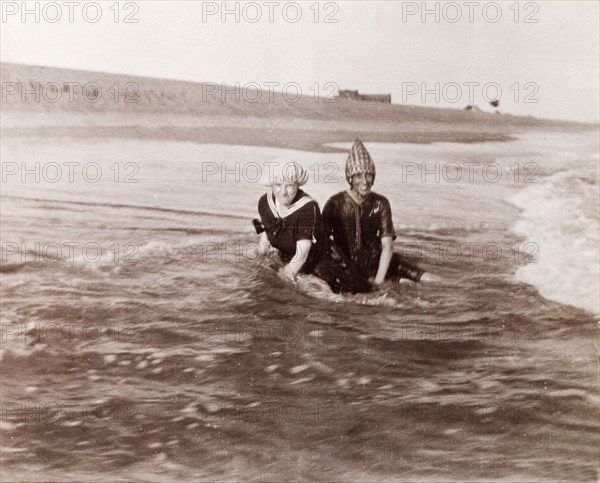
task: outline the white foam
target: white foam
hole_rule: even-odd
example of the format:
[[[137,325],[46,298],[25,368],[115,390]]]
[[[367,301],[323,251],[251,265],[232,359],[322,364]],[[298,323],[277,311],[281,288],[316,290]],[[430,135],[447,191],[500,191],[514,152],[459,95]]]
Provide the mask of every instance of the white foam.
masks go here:
[[[599,195],[598,189],[596,160],[591,157],[586,161],[587,167],[579,166],[560,171],[518,193],[511,201],[522,209],[521,218],[512,230],[538,246],[535,261],[518,269],[516,276],[518,280],[534,285],[543,297],[585,309],[594,313],[600,313],[600,274],[598,201]]]

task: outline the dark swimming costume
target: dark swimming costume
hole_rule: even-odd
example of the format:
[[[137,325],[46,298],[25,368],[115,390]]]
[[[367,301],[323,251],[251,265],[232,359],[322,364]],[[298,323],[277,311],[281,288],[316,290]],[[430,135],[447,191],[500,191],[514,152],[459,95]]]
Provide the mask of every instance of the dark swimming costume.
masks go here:
[[[312,243],[308,258],[300,272],[305,273],[312,273],[320,258],[324,244],[320,209],[315,201],[302,190],[298,190],[284,217],[280,217],[277,211],[273,194],[269,193],[262,196],[258,203],[258,210],[269,241],[273,247],[279,250],[282,259],[286,264],[293,258],[296,252],[296,241],[301,240],[310,240]]]
[[[379,261],[382,251],[381,238],[388,236],[396,238],[389,201],[383,196],[372,192],[364,198],[362,205],[358,203],[345,191],[332,196],[325,205],[323,212],[323,221],[325,234],[328,244],[328,251],[333,258],[340,258],[346,265],[354,267],[367,279],[376,275],[379,265]],[[424,271],[402,259],[398,254],[394,253],[385,279],[408,278],[415,281],[419,280]]]

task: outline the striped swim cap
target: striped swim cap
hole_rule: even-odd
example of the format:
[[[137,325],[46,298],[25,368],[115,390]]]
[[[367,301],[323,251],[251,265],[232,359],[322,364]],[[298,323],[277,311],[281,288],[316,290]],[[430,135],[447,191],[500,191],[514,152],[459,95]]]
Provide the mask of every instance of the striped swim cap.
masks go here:
[[[346,178],[348,183],[351,183],[351,179],[355,174],[364,173],[372,174],[375,177],[376,172],[374,163],[369,153],[361,140],[357,138],[350,150],[346,161],[345,172]]]
[[[299,163],[292,161],[280,161],[264,169],[263,180],[265,185],[269,186],[275,183],[287,182],[288,183],[295,183],[299,186],[305,185],[308,180],[309,176],[308,171],[303,168]]]

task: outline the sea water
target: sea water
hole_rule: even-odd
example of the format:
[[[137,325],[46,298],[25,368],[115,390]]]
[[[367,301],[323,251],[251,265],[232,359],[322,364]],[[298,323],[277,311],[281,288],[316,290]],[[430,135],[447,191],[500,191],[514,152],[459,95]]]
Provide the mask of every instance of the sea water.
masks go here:
[[[278,277],[278,258],[257,259],[251,250],[256,239],[250,220],[257,215],[257,200],[266,190],[257,173],[271,162],[300,161],[312,176],[304,189],[322,205],[329,196],[346,188],[343,153],[312,153],[266,148],[127,139],[13,138],[3,139],[2,222],[2,467],[7,479],[105,480],[284,479],[536,479],[597,480],[598,443],[598,133],[536,133],[505,143],[465,144],[367,144],[377,168],[374,190],[390,199],[397,236],[394,249],[436,276],[436,282],[387,284],[371,295],[336,296],[308,276],[295,285]]]

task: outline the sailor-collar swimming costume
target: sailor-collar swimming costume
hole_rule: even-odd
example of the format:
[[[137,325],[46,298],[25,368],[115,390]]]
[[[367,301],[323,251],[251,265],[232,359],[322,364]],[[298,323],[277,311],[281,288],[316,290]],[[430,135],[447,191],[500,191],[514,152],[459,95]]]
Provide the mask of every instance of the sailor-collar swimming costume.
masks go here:
[[[267,196],[268,205],[273,215],[277,218],[284,219],[308,204],[314,201],[314,199],[305,193],[301,193],[301,197],[290,205],[285,215],[281,217],[281,215],[277,209],[274,196],[272,193],[268,193]]]

